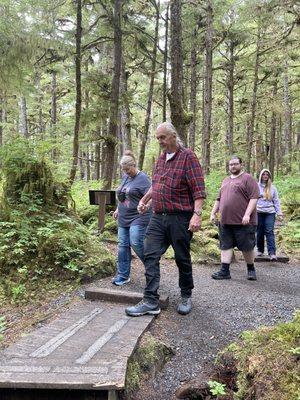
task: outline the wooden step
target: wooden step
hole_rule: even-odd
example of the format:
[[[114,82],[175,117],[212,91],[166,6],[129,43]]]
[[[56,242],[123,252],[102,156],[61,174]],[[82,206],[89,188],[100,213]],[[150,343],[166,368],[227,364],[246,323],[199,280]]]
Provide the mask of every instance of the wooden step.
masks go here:
[[[90,288],[85,290],[85,298],[91,300],[98,300],[109,301],[118,303],[133,304],[137,303],[143,299],[143,294],[138,292],[131,292],[122,290],[118,290],[95,287]],[[169,296],[162,294],[160,297],[160,305],[161,309],[166,309],[169,304]]]

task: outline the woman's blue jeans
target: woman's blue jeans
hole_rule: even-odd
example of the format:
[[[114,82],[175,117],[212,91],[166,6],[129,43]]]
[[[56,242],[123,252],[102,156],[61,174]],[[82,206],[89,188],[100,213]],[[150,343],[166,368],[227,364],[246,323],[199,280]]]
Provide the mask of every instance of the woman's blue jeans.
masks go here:
[[[118,227],[118,258],[117,275],[125,279],[129,278],[131,267],[131,257],[132,259],[131,251],[131,247],[142,261],[144,260],[144,239],[147,226],[143,225],[133,225],[129,227]]]
[[[258,213],[257,237],[257,251],[263,253],[264,251],[264,237],[266,237],[267,247],[269,255],[276,255],[275,237],[274,233],[275,217],[276,213]]]

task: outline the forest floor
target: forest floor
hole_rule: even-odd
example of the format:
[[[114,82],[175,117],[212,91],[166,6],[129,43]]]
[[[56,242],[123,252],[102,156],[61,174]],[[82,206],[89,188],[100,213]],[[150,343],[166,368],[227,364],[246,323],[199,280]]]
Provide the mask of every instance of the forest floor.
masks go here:
[[[175,391],[184,383],[199,376],[209,369],[217,353],[229,344],[236,340],[242,331],[255,329],[264,325],[273,325],[279,322],[291,320],[296,309],[300,307],[300,266],[295,260],[287,264],[264,262],[256,264],[258,281],[248,281],[246,277],[246,269],[243,262],[234,263],[231,270],[232,279],[227,281],[213,281],[210,274],[218,268],[214,265],[194,265],[194,273],[193,310],[188,316],[177,315],[176,308],[179,297],[177,268],[174,261],[163,259],[161,265],[161,283],[160,292],[170,296],[170,304],[167,310],[162,311],[152,324],[150,330],[153,336],[164,342],[176,352],[174,356],[157,376],[146,380],[132,398],[134,400],[175,400]],[[62,294],[58,297],[46,299],[43,305],[38,306],[14,307],[4,310],[7,323],[3,341],[0,346],[5,346],[16,340],[23,334],[53,318],[71,304],[83,301],[84,286],[71,292]],[[134,258],[130,284],[118,290],[142,291],[144,286],[144,276],[142,264]],[[95,282],[97,286],[117,288],[111,285],[109,277]],[[113,252],[115,246],[110,245]]]

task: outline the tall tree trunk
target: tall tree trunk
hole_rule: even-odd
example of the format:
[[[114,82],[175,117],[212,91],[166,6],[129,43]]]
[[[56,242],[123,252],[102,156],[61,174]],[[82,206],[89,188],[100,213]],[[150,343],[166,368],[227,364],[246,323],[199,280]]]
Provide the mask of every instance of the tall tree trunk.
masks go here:
[[[165,122],[167,118],[167,85],[168,65],[168,47],[169,29],[168,31],[169,25],[169,3],[167,6],[165,18],[165,41],[164,48],[163,69],[163,99],[162,118],[163,122]]]
[[[270,132],[269,153],[269,169],[271,173],[272,177],[274,177],[275,161],[275,156],[276,136],[277,116],[274,108],[277,95],[278,84],[277,75],[273,83],[272,94],[273,104],[273,108],[271,116],[271,127]]]
[[[53,145],[52,156],[53,161],[57,161],[57,151],[56,134],[57,114],[57,72],[52,70],[51,75],[51,79],[52,77],[51,84],[51,134],[53,141],[54,147]]]
[[[69,179],[71,185],[73,183],[76,175],[77,166],[78,162],[79,142],[80,121],[81,115],[82,100],[81,85],[81,51],[82,29],[82,0],[76,0],[77,4],[76,34],[76,54],[75,58],[76,76],[76,95],[75,118],[74,132],[73,143],[73,158],[72,165]]]
[[[197,92],[197,87],[198,83],[197,74],[197,39],[198,29],[199,28],[195,27],[193,33],[192,39],[191,60],[190,84],[190,112],[193,116],[190,123],[189,132],[189,147],[194,150],[195,148],[195,130],[196,126]]]
[[[4,142],[4,138],[3,136],[5,132],[5,127],[8,121],[7,114],[7,98],[5,94],[4,94],[2,98],[2,105],[1,109],[2,111],[2,116],[1,120],[2,122],[1,126],[2,130],[2,135],[1,144],[2,146]]]
[[[126,67],[124,57],[122,63],[121,82],[120,87],[122,103],[120,111],[120,142],[121,150],[120,154],[123,154],[125,150],[132,150],[131,131],[131,123],[130,110],[128,96],[128,73],[125,67]]]
[[[159,20],[160,14],[160,1],[156,2],[155,0],[153,2],[155,8],[156,14],[155,34],[152,54],[152,58],[151,73],[149,87],[146,114],[141,140],[139,155],[138,164],[138,168],[142,170],[145,156],[145,149],[148,138],[150,120],[151,116],[152,103],[153,99],[154,81],[155,76],[156,72],[157,50],[158,42]]]
[[[206,4],[206,21],[205,44],[205,66],[204,89],[204,103],[203,116],[202,139],[202,161],[205,173],[209,174],[210,170],[210,162],[211,128],[212,100],[212,77],[213,73],[212,64],[213,40],[213,11],[212,4],[211,0],[208,0]]]
[[[0,147],[2,147],[3,143],[3,128],[5,121],[5,102],[2,96],[0,99]]]
[[[98,140],[95,145],[95,178],[96,180],[100,180],[100,162],[101,152],[100,143]],[[99,135],[100,137],[100,134]]]
[[[115,149],[118,136],[118,125],[119,103],[120,81],[121,70],[122,50],[121,16],[122,0],[115,0],[114,13],[114,70],[112,82],[111,93],[110,118],[109,120],[108,137],[106,143],[106,159],[104,169],[105,188],[110,189],[112,184],[115,153]]]
[[[285,61],[285,70],[283,78],[283,89],[284,111],[284,140],[285,144],[284,148],[285,164],[285,170],[287,173],[291,172],[292,156],[292,116],[291,103],[289,89],[289,78],[288,65]]]
[[[86,180],[89,181],[90,181],[91,177],[91,168],[92,152],[90,151],[90,147],[91,146],[87,145],[86,162]]]
[[[84,151],[80,150],[79,165],[80,175],[80,179],[83,180],[84,180],[85,176],[84,161],[86,157],[86,153]]]
[[[276,168],[276,173],[277,177],[281,168],[283,156],[282,147],[283,147],[282,138],[282,119],[280,115],[279,114],[278,125],[278,132],[276,144],[276,161],[277,159]]]
[[[37,96],[35,100],[38,113],[37,112],[38,117],[38,121],[36,130],[39,138],[42,140],[44,139],[45,126],[43,118],[43,111],[42,107],[43,103],[43,92],[41,88],[41,78],[40,73],[37,69],[35,72],[35,86],[37,89]]]
[[[227,158],[233,155],[234,150],[233,147],[234,118],[234,71],[235,67],[234,50],[234,41],[230,40],[228,48],[228,64],[226,80],[226,89],[227,95],[226,93],[227,101],[227,122],[225,143],[226,145]]]
[[[23,136],[28,138],[29,137],[28,126],[27,113],[27,109],[26,100],[24,96],[22,96],[19,101],[19,131]]]
[[[171,93],[169,97],[171,112],[171,119],[172,123],[176,128],[180,137],[185,145],[187,141],[184,117],[183,72],[183,62],[182,39],[181,9],[182,4],[181,0],[173,0],[171,3]]]
[[[258,32],[258,36],[256,46],[255,61],[254,70],[253,85],[251,105],[250,112],[250,118],[247,124],[247,149],[246,168],[247,172],[250,172],[251,158],[252,149],[254,140],[254,131],[256,112],[257,93],[258,87],[258,76],[260,56],[261,42],[261,29],[259,28]]]
[[[256,142],[255,141],[256,147],[256,156],[253,161],[256,161],[254,165],[254,171],[259,172],[257,171],[261,171],[263,167],[264,153],[264,140],[262,132],[260,135],[257,135]],[[257,122],[256,127],[256,132],[261,132],[263,131],[259,129],[259,126]]]

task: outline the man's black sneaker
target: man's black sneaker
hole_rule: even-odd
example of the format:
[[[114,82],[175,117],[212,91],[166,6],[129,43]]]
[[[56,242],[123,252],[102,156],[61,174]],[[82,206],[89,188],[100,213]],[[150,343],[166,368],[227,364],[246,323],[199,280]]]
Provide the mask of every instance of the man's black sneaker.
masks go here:
[[[256,274],[255,270],[248,270],[247,277],[248,280],[253,280],[251,281],[257,280]]]
[[[227,272],[221,269],[221,270],[218,271],[212,274],[211,277],[216,280],[220,280],[231,279],[231,277],[230,272]]]

